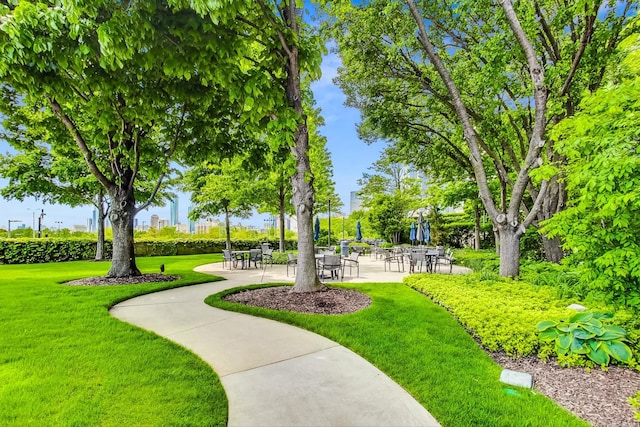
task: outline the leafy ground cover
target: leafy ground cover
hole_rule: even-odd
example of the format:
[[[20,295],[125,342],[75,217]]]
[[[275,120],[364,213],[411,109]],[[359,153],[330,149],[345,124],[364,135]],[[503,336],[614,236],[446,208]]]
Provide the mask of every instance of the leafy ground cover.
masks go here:
[[[66,287],[59,282],[91,276],[105,275],[111,265],[107,262],[76,262],[27,265],[0,265],[0,421],[0,425],[227,425],[227,399],[218,378],[208,365],[193,354],[173,343],[111,317],[107,311],[115,303],[138,295],[179,286],[217,280],[211,276],[193,272],[195,266],[222,260],[219,255],[139,258],[138,264],[143,273],[159,272],[159,265],[164,263],[166,274],[181,276],[177,282],[99,287]]]
[[[375,284],[338,285],[350,289],[357,289],[371,296],[372,304],[369,308],[352,314],[332,316],[305,314],[264,309],[237,304],[221,300],[224,295],[238,290],[229,290],[209,297],[205,302],[217,307],[270,318],[305,328],[332,339],[353,350],[377,366],[405,388],[445,426],[489,425],[494,426],[560,426],[587,425],[545,397],[523,389],[515,389],[499,382],[501,368],[486,354],[448,312],[419,293],[401,284]]]

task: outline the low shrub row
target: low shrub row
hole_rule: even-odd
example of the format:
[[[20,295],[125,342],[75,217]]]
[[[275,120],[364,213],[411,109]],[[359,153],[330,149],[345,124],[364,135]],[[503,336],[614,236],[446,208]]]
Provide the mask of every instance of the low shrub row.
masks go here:
[[[87,239],[66,239],[45,238],[41,239],[10,239],[0,240],[0,264],[24,264],[94,259],[96,250],[96,241]],[[184,239],[174,240],[140,240],[134,242],[136,256],[159,256],[190,255],[212,253],[221,253],[227,242],[223,239],[204,239],[200,240]],[[259,247],[265,240],[232,240],[232,248],[239,250],[247,250],[251,248]],[[112,252],[112,243],[108,240],[105,244],[105,257],[110,259]],[[287,250],[297,249],[297,241],[289,240],[284,243]],[[278,240],[268,241],[272,247],[278,248]]]
[[[96,241],[84,239],[64,239],[44,238],[42,239],[10,239],[0,240],[0,264],[25,264],[67,261],[95,259],[96,250]],[[112,248],[111,242],[105,242],[105,257],[111,258]]]
[[[492,275],[486,280],[487,276],[486,272],[461,276],[427,275],[411,275],[404,279],[405,284],[425,294],[435,302],[447,308],[472,335],[477,338],[486,349],[492,351],[503,351],[509,356],[518,357],[538,354],[543,360],[556,355],[556,350],[552,342],[541,342],[536,325],[541,321],[567,318],[577,312],[566,307],[577,301],[559,297],[556,288],[549,286],[534,285],[525,281],[514,281],[510,279],[502,279]],[[610,323],[621,326],[626,329],[628,343],[635,355],[640,354],[639,334],[640,326],[633,315],[620,309]],[[593,366],[586,357],[572,357],[558,358],[561,364],[569,366]],[[601,306],[588,307],[596,311],[612,312]]]

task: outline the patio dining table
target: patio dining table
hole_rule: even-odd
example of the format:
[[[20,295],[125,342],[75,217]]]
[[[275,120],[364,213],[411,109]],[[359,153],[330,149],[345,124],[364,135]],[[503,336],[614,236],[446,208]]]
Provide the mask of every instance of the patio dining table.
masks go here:
[[[247,261],[249,256],[250,252],[249,250],[233,250],[235,251],[231,251],[231,255],[234,257],[237,255],[239,255],[241,259],[242,263],[241,269],[245,269],[245,261]],[[247,269],[249,265],[247,262]]]

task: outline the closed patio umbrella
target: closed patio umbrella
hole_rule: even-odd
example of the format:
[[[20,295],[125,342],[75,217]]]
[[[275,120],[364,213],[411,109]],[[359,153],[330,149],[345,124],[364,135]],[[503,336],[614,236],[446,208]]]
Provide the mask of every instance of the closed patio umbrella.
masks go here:
[[[362,240],[362,236],[361,225],[360,221],[358,221],[356,227],[356,239],[357,241],[361,241]]]
[[[318,217],[316,217],[314,233],[314,239],[316,242],[319,238],[320,232],[320,222]]]
[[[421,245],[424,240],[425,236],[424,221],[422,213],[421,213],[418,220],[418,226],[417,230],[416,239]]]
[[[430,224],[428,220],[426,220],[425,225],[424,241],[428,244],[431,240],[430,233]]]
[[[409,238],[412,243],[412,245],[416,238],[416,231],[415,222],[412,222],[411,224]]]

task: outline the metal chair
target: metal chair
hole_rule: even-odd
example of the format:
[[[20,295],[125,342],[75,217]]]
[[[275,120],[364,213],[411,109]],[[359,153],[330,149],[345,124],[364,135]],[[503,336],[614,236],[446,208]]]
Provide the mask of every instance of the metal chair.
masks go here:
[[[297,266],[297,259],[293,253],[287,253],[287,261],[286,265],[287,269],[287,278],[289,275],[289,267],[292,266],[293,268],[293,273],[295,276],[295,270]]]
[[[320,261],[320,272],[329,271],[331,279],[336,279],[340,277],[340,273],[342,266],[341,260],[339,255],[325,255]]]
[[[229,263],[229,270],[233,264],[234,268],[237,263],[236,259],[232,256],[230,251],[225,249],[224,251],[223,249],[223,268],[225,268],[225,264]]]
[[[262,263],[265,264],[271,264],[272,267],[273,265],[273,249],[268,248],[266,249],[262,248]]]
[[[259,249],[250,249],[249,254],[248,264],[248,268],[252,267],[251,266],[252,261],[253,262],[255,267],[258,268],[257,263],[258,265],[258,261],[262,266],[262,251]]]
[[[344,272],[347,264],[347,262],[350,269],[350,276],[352,273],[352,267],[355,265],[357,268],[357,277],[359,277],[359,263],[358,258],[360,254],[358,253],[360,252],[352,252],[349,257],[343,259],[342,274],[342,278],[344,278]]]

